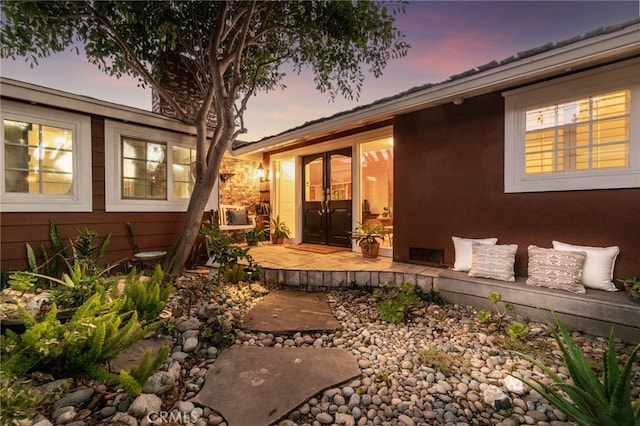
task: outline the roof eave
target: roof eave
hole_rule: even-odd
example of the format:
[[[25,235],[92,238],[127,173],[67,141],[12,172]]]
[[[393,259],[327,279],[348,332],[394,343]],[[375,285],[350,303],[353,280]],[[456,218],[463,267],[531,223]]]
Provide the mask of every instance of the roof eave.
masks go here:
[[[449,102],[460,97],[472,97],[498,90],[502,90],[559,74],[614,60],[626,58],[640,54],[640,22],[624,28],[620,31],[578,41],[564,46],[475,73],[471,75],[418,90],[399,97],[376,103],[305,126],[233,150],[236,155],[262,151],[291,144],[354,127],[377,122],[402,114]]]
[[[0,77],[1,94],[2,98],[15,100],[32,104],[52,107],[74,111],[79,111],[94,115],[107,117],[112,119],[166,129],[194,135],[196,131],[195,127],[186,124],[176,119],[166,117],[162,115],[132,107],[117,104],[85,96],[73,94],[49,88],[2,77]]]

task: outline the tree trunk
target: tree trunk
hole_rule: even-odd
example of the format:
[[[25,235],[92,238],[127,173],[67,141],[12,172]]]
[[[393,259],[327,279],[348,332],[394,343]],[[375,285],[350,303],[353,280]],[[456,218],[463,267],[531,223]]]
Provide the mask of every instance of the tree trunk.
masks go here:
[[[181,229],[167,257],[163,268],[168,274],[175,275],[182,273],[185,264],[200,230],[204,210],[216,180],[217,173],[207,173],[207,175],[202,181],[196,181]]]
[[[225,149],[212,146],[210,147],[212,158],[206,162],[207,166],[201,180],[197,178],[194,187],[184,219],[181,229],[163,265],[163,270],[167,273],[173,275],[178,275],[182,273],[187,260],[190,254],[201,227],[202,219],[204,211],[206,205],[219,174],[219,169]],[[225,142],[218,140],[218,145],[226,146],[228,143],[228,139],[224,138]],[[206,139],[206,133],[203,136],[197,135]],[[210,143],[215,145],[215,141]]]

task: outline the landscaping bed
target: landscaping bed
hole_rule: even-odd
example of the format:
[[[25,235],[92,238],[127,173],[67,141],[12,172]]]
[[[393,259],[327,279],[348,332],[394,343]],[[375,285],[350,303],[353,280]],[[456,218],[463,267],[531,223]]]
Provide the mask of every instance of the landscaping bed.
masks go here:
[[[381,320],[373,294],[365,289],[345,290],[326,289],[332,311],[344,329],[335,333],[299,333],[278,335],[251,332],[242,328],[242,317],[269,289],[259,284],[215,285],[201,273],[189,273],[175,280],[167,306],[171,314],[170,320],[153,335],[173,341],[168,359],[148,381],[139,397],[134,398],[117,385],[108,385],[82,377],[74,377],[45,384],[35,382],[46,395],[55,397],[39,403],[33,421],[40,426],[59,424],[87,425],[102,422],[136,425],[149,424],[161,413],[173,413],[174,417],[199,426],[224,424],[224,419],[211,409],[194,406],[189,400],[201,389],[206,373],[214,364],[219,354],[230,345],[281,347],[336,347],[345,349],[357,357],[362,375],[351,382],[319,394],[302,403],[284,423],[306,425],[331,423],[367,425],[386,424],[440,424],[451,423],[509,425],[522,424],[571,424],[565,415],[526,387],[509,379],[511,373],[548,380],[532,363],[510,352],[512,348],[534,355],[562,377],[568,378],[568,372],[546,324],[517,318],[529,328],[523,341],[512,340],[492,322],[479,322],[476,309],[457,305],[442,306],[422,301],[409,310],[401,322],[393,324]],[[597,370],[607,339],[574,332],[573,338]],[[640,398],[640,366],[636,362],[631,373],[631,397]],[[632,346],[619,341],[615,345],[621,364],[628,358]],[[243,406],[239,395],[238,410],[251,408]]]

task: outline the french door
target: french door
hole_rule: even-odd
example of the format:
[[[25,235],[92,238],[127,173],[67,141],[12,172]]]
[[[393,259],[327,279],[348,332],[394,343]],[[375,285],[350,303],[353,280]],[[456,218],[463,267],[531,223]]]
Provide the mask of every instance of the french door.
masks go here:
[[[303,242],[348,247],[352,244],[349,235],[352,225],[352,148],[348,147],[342,149],[309,155],[303,157],[303,180],[304,184],[303,197]]]

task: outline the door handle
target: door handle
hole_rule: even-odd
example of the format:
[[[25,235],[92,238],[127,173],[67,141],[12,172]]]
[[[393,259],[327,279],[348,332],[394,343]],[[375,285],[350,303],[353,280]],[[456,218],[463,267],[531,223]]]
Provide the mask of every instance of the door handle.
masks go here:
[[[331,200],[331,189],[326,187],[324,195],[323,207],[326,213],[327,212],[328,214],[329,210],[329,204]]]

